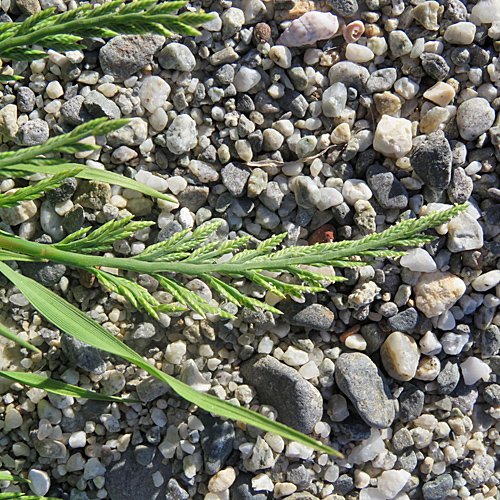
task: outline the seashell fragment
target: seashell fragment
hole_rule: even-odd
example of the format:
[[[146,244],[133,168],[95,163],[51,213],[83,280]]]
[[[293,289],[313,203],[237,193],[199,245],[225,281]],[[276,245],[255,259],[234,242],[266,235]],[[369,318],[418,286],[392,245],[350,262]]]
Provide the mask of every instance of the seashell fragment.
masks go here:
[[[338,30],[339,24],[337,17],[331,13],[315,11],[310,11],[295,19],[279,38],[276,43],[290,47],[299,47],[312,44],[319,40],[323,40],[332,38]]]
[[[359,20],[356,20],[347,25],[343,30],[343,37],[347,43],[353,43],[357,41],[363,34],[365,30],[365,27],[363,22]]]

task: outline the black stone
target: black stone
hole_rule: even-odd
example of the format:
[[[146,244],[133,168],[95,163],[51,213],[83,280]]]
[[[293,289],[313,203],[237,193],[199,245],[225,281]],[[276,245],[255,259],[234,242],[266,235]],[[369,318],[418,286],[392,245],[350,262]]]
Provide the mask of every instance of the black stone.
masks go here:
[[[445,59],[441,56],[437,54],[429,52],[424,52],[420,57],[423,69],[424,69],[425,73],[435,80],[440,81],[444,80],[447,76],[449,72],[450,68]]]
[[[66,271],[66,266],[62,264],[50,261],[48,262],[27,262],[19,261],[18,264],[24,275],[35,280],[43,286],[50,287],[58,283],[64,275]]]
[[[64,202],[70,199],[76,190],[77,186],[77,181],[73,176],[68,178],[64,179],[62,184],[58,188],[48,191],[46,194],[47,199],[53,204],[60,203]]]
[[[106,370],[106,366],[99,353],[99,350],[94,347],[79,340],[63,332],[61,335],[61,347],[63,352],[71,363],[73,363],[83,370],[88,371],[96,375],[100,375],[104,374]]]
[[[417,418],[422,414],[425,396],[423,392],[413,385],[406,383],[403,391],[399,397],[400,412],[399,417],[402,422],[409,422]]]
[[[233,445],[235,434],[233,424],[227,421],[222,421],[213,417],[208,414],[204,414],[199,416],[205,427],[200,434],[200,442],[202,447],[204,458],[204,469],[207,474],[212,475],[221,470],[233,449]]]

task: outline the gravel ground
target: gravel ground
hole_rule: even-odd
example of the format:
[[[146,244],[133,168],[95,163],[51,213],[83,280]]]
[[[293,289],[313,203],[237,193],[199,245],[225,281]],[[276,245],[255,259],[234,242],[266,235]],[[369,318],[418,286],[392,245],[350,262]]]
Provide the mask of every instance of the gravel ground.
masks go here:
[[[94,117],[130,118],[129,125],[96,142],[101,149],[76,155],[85,165],[116,171],[178,198],[177,204],[154,200],[109,184],[71,179],[39,201],[24,201],[19,208],[0,209],[1,229],[44,243],[57,242],[70,232],[131,214],[157,224],[113,245],[112,257],[139,255],[146,246],[215,218],[224,221],[214,237],[222,239],[249,234],[260,239],[285,231],[287,246],[355,238],[386,229],[402,218],[416,217],[468,201],[468,211],[434,232],[438,239],[400,259],[379,261],[360,270],[342,270],[347,280],[304,302],[281,300],[244,281],[234,282],[242,291],[280,307],[284,316],[235,308],[195,279],[188,286],[237,315],[237,320],[200,319],[196,314],[162,315],[160,323],[137,312],[123,297],[106,291],[84,274],[57,264],[19,264],[22,272],[62,295],[163,370],[197,388],[279,420],[338,448],[346,457],[339,461],[273,435],[204,414],[174,397],[168,388],[138,369],[61,334],[37,314],[19,291],[3,280],[1,319],[43,351],[40,356],[1,341],[0,369],[32,371],[100,392],[138,398],[143,404],[109,404],[83,401],[0,382],[0,457],[3,469],[30,477],[33,493],[75,500],[183,500],[189,498],[211,500],[306,500],[473,499],[498,498],[496,457],[500,444],[500,314],[496,314],[500,299],[500,178],[497,163],[500,158],[500,0],[474,2],[377,0],[206,0],[190,2],[187,8],[215,13],[199,37],[125,36],[84,41],[89,50],[50,54],[49,59],[11,65],[25,80],[1,91],[0,127],[3,151],[15,144],[36,145]],[[61,12],[78,6],[76,0],[2,0],[2,23],[54,6]],[[171,300],[154,278],[134,275],[161,303]],[[0,185],[2,193],[27,182],[6,179]],[[19,491],[19,485],[4,483],[5,491]]]

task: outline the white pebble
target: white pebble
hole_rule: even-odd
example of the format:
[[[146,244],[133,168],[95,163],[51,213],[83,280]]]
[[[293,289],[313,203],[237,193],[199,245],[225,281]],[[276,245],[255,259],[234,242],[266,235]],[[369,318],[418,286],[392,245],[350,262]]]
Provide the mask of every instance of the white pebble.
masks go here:
[[[239,92],[246,92],[255,86],[262,79],[261,74],[257,70],[250,68],[246,66],[241,66],[239,70],[236,74],[234,78],[233,83],[238,93]]]
[[[383,494],[385,499],[391,499],[395,497],[406,485],[411,474],[405,470],[388,470],[383,472],[377,480],[377,489]]]
[[[23,418],[17,409],[12,408],[7,410],[5,414],[5,424],[4,431],[7,432],[13,429],[19,428],[23,423]]]
[[[489,290],[494,287],[500,283],[500,270],[493,270],[483,274],[474,280],[472,282],[472,286],[475,290],[479,292],[483,292]]]
[[[346,49],[345,53],[346,59],[352,61],[356,63],[365,63],[372,60],[375,55],[373,51],[369,48],[365,46],[354,43],[348,43]]]
[[[51,99],[56,99],[60,97],[64,94],[64,90],[59,81],[55,80],[52,81],[47,84],[46,89],[47,96]]]
[[[47,472],[36,469],[31,469],[28,475],[29,483],[30,488],[34,494],[39,496],[43,496],[49,491],[51,483],[50,478]]]
[[[342,194],[346,203],[352,206],[359,200],[364,200],[366,201],[372,198],[372,192],[368,185],[365,181],[357,179],[349,179],[344,182],[342,189]]]
[[[431,272],[436,271],[437,267],[433,259],[429,253],[425,250],[421,248],[416,248],[410,250],[407,255],[405,255],[401,258],[400,262],[402,266],[416,272]]]
[[[267,474],[261,473],[251,479],[252,489],[256,491],[274,491],[274,485],[272,481]]]
[[[487,381],[492,370],[486,363],[479,359],[471,356],[464,361],[460,365],[465,385],[473,385],[481,379]]]
[[[332,207],[340,205],[343,201],[343,197],[341,193],[335,188],[326,187],[319,190],[321,196],[320,200],[316,205],[319,211],[324,211]]]
[[[171,89],[168,83],[162,78],[158,76],[148,76],[142,80],[142,84],[139,90],[139,96],[142,106],[147,110],[152,113],[164,104],[170,94]]]
[[[85,432],[83,431],[77,431],[70,435],[69,439],[68,443],[71,448],[81,448],[85,447],[87,437]]]

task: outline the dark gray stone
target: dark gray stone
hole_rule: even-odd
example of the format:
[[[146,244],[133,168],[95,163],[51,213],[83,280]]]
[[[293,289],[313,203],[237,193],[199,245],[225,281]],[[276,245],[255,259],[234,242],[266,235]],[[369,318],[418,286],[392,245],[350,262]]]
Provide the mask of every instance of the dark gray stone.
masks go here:
[[[348,397],[355,407],[363,420],[372,427],[379,428],[386,428],[391,426],[395,416],[394,406],[389,389],[379,369],[367,355],[360,353],[344,353],[338,359],[335,365],[335,376],[336,382],[341,391]]]
[[[189,493],[180,486],[176,479],[171,478],[168,483],[166,489],[166,495],[165,500],[187,500],[189,497]]]
[[[156,448],[152,446],[143,445],[139,445],[135,447],[134,452],[135,459],[139,465],[146,466],[150,464],[153,460],[155,456],[156,452]]]
[[[286,472],[287,481],[291,482],[299,488],[308,488],[312,482],[312,476],[310,471],[302,464],[291,464]]]
[[[18,112],[23,113],[30,113],[34,110],[35,106],[35,93],[30,88],[25,86],[18,87],[17,96],[17,104]]]
[[[244,195],[246,190],[246,186],[249,178],[251,174],[246,168],[237,166],[229,162],[221,171],[221,176],[222,182],[231,194],[235,197],[240,197]]]
[[[283,318],[290,324],[310,329],[321,330],[325,330],[330,331],[333,327],[335,317],[333,312],[325,306],[318,304],[309,304],[311,303],[300,304],[292,300],[287,300],[280,302],[279,307],[283,314]]]
[[[419,317],[418,313],[415,308],[411,307],[389,318],[388,321],[392,329],[396,331],[407,332],[413,330],[417,324]]]
[[[397,72],[395,68],[385,68],[372,72],[366,84],[366,89],[367,93],[371,94],[386,91],[391,89],[395,82],[397,78]]]
[[[266,493],[260,492],[254,492],[251,483],[253,476],[247,473],[239,473],[234,483],[230,488],[230,500],[267,500],[268,497]]]
[[[106,489],[111,500],[164,500],[165,498],[167,485],[172,475],[171,463],[163,464],[163,456],[158,452],[153,461],[146,466],[139,464],[136,460],[133,450],[131,448],[122,454],[120,460],[112,463],[105,474],[106,485]],[[155,487],[152,477],[156,472],[160,472],[164,480],[163,486]]]
[[[60,203],[64,202],[70,199],[73,195],[77,187],[77,181],[73,176],[68,178],[64,179],[62,184],[58,188],[51,190],[46,193],[46,197],[52,204]]]
[[[449,198],[452,203],[461,204],[466,202],[470,197],[472,193],[473,189],[473,183],[472,178],[468,176],[465,170],[461,167],[458,167],[453,170],[450,183],[447,189]],[[500,217],[499,222],[500,224]]]
[[[379,165],[374,165],[369,167],[366,173],[367,181],[376,199],[382,208],[387,209],[404,209],[408,204],[408,194],[406,189],[396,177],[390,171]]]
[[[111,407],[109,402],[88,400],[81,407],[79,411],[74,413],[74,417],[70,418],[63,414],[61,422],[61,427],[63,432],[70,433],[83,430],[87,421],[98,421],[100,415],[110,412]]]
[[[449,72],[450,68],[445,59],[441,56],[437,54],[429,52],[424,52],[420,57],[422,66],[426,74],[435,80],[440,81],[444,80],[447,76]]]
[[[157,237],[157,242],[162,242],[167,240],[177,233],[183,230],[183,228],[180,223],[175,220],[172,220],[165,225],[160,231]]]
[[[83,105],[85,99],[82,95],[78,95],[64,102],[61,107],[61,116],[64,122],[70,125],[76,126],[84,123],[92,119],[92,115],[87,111]]]
[[[169,385],[161,380],[154,376],[150,376],[145,379],[141,380],[136,387],[137,394],[140,400],[147,403],[152,401],[166,394],[169,390]]]
[[[193,213],[197,212],[200,208],[204,206],[207,200],[209,193],[209,188],[205,186],[187,186],[186,189],[177,195],[177,198],[181,206],[189,209]]]
[[[453,487],[453,477],[449,474],[444,474],[437,477],[433,480],[425,483],[422,487],[422,493],[424,500],[443,500],[448,494]]]
[[[204,468],[206,473],[210,475],[215,474],[222,469],[225,463],[233,449],[233,444],[235,436],[234,427],[232,423],[228,421],[222,421],[213,417],[208,414],[202,414],[200,418],[205,426],[204,430],[200,433],[200,442],[202,447],[204,460]]]
[[[427,201],[432,202],[439,201],[443,193],[447,188],[450,183],[451,178],[452,158],[452,151],[449,143],[441,130],[430,134],[423,142],[416,146],[410,156],[410,163],[413,169],[425,183],[425,189],[424,194]]]
[[[341,422],[337,422],[336,424],[338,427],[341,434],[339,437],[339,441],[341,444],[354,441],[362,441],[369,438],[371,433],[370,427],[360,418],[356,415],[352,415],[348,417],[348,418]]]
[[[418,461],[416,454],[414,450],[407,450],[401,454],[398,458],[394,468],[397,470],[405,470],[409,472],[413,472],[417,466]]]
[[[478,330],[475,340],[475,346],[484,356],[489,357],[496,355],[500,350],[500,329],[495,325],[490,325],[484,330]]]
[[[70,234],[82,228],[85,220],[85,213],[81,205],[76,205],[63,217],[63,227],[69,235]]]
[[[63,352],[71,363],[73,363],[83,370],[88,371],[96,375],[100,375],[104,374],[106,370],[106,366],[99,353],[99,350],[63,332],[61,335],[61,347]]]
[[[353,479],[350,475],[346,474],[341,474],[337,480],[334,484],[334,490],[336,494],[342,495],[346,495],[354,489],[354,483]]]
[[[460,372],[458,363],[458,359],[449,359],[443,366],[440,373],[437,378],[438,390],[439,394],[447,395],[451,394],[455,389],[459,382],[460,378]]]
[[[266,355],[258,355],[241,365],[241,373],[246,383],[255,387],[260,403],[271,404],[278,412],[279,421],[305,434],[310,434],[323,415],[323,399],[317,388],[307,381],[294,369],[280,362],[276,358]]]
[[[298,118],[303,118],[306,114],[308,107],[308,103],[305,97],[300,93],[294,90],[287,89],[283,97],[279,101],[280,106],[286,111],[291,111],[293,115]]]
[[[396,453],[400,453],[409,447],[413,446],[414,442],[412,437],[409,431],[406,427],[403,427],[393,435],[391,442],[392,446],[392,450]]]
[[[399,419],[403,422],[409,422],[417,418],[422,414],[425,396],[423,392],[411,384],[405,384],[404,389],[398,399],[400,407]]]
[[[48,140],[49,136],[49,128],[48,124],[44,120],[38,119],[28,121],[21,126],[17,134],[17,138],[20,144],[24,146],[34,146],[39,145],[44,143]]]
[[[95,118],[102,117],[106,117],[110,119],[119,119],[121,116],[120,108],[111,100],[107,98],[100,92],[96,90],[92,90],[85,98],[83,104],[88,112]]]
[[[360,331],[363,337],[367,343],[367,347],[365,351],[366,355],[370,355],[379,350],[379,349],[385,340],[386,334],[380,330],[380,329],[376,324],[372,323],[372,324],[363,325]]]
[[[99,52],[99,59],[101,67],[104,73],[113,76],[116,81],[123,81],[152,62],[153,56],[162,46],[165,40],[164,36],[151,34],[144,35],[123,35],[115,36],[102,47]]]
[[[19,261],[18,264],[24,275],[33,279],[44,286],[49,287],[53,286],[58,283],[66,271],[66,266],[62,264],[50,261],[48,262],[27,262]]]

